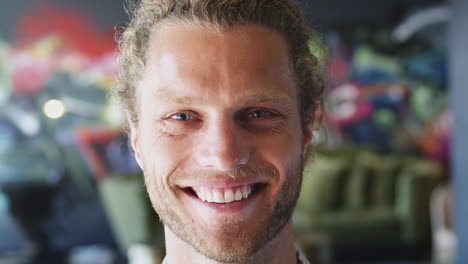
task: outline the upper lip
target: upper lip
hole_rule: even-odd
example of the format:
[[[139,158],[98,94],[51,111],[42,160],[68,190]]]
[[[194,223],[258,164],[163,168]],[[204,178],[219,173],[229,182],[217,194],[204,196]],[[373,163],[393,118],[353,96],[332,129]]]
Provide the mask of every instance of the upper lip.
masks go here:
[[[235,179],[231,178],[203,179],[202,180],[198,179],[185,179],[177,183],[177,187],[178,186],[183,189],[185,188],[194,187],[218,188],[232,188],[247,185],[259,183],[266,183],[272,179],[268,177],[256,177],[254,178],[245,178]]]

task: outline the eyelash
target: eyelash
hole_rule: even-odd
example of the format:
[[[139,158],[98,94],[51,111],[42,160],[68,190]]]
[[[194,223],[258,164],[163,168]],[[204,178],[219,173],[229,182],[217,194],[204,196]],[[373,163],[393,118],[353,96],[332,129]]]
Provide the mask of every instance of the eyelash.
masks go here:
[[[183,111],[174,112],[162,118],[162,120],[167,121],[181,121],[179,122],[193,121],[198,119],[198,116],[193,112],[189,110],[181,110]],[[181,115],[183,115],[188,119],[184,120],[182,119],[184,118],[180,118]],[[177,118],[178,116],[180,117],[178,118]]]
[[[249,117],[247,118],[258,119],[268,119],[273,118],[278,116],[280,115],[272,111],[266,110],[256,110],[251,112],[247,115]],[[266,113],[266,116],[262,117],[254,117],[255,114],[260,114],[260,113],[265,115]]]
[[[283,114],[270,109],[260,109],[251,109],[239,112],[235,118],[239,124],[239,125],[247,129],[255,131],[263,131],[266,129],[271,129],[276,128],[284,121],[288,114]],[[163,118],[165,130],[169,135],[176,136],[189,135],[203,126],[203,119],[195,112],[188,110],[180,110],[182,111],[175,112]]]
[[[269,119],[280,116],[279,114],[273,111],[267,110],[254,110],[256,111],[251,111],[244,115],[246,117],[242,117],[241,120],[252,119]],[[170,115],[167,119],[173,120],[176,121],[192,121],[196,119],[195,115],[189,111],[184,112],[183,110],[182,112],[178,112]],[[265,115],[262,117],[255,117],[256,114],[260,114]],[[177,118],[175,117],[180,116],[183,115],[188,119],[181,118]]]
[[[180,113],[176,113],[170,116],[169,118],[176,121],[188,121],[193,120],[193,118],[191,114],[190,113],[182,112]],[[176,118],[174,117],[178,116],[179,114],[179,116],[183,115],[188,119],[180,118]]]

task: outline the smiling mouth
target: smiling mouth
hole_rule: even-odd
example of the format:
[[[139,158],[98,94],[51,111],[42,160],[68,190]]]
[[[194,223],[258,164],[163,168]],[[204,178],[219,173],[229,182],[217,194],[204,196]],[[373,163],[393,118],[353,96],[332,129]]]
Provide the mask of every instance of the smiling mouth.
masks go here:
[[[243,185],[230,188],[223,188],[201,187],[187,187],[182,190],[189,195],[198,199],[204,202],[218,204],[226,204],[247,199],[263,190],[266,184],[262,183],[255,183],[253,184]]]

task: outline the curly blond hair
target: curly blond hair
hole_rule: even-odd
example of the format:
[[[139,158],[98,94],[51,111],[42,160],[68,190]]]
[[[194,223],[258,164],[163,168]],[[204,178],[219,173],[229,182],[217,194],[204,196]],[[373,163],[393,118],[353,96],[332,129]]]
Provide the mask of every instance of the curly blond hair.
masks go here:
[[[154,26],[166,20],[223,28],[227,28],[237,25],[261,25],[282,33],[286,38],[288,44],[292,65],[295,72],[302,118],[304,124],[309,121],[313,113],[322,100],[324,84],[317,59],[309,50],[309,42],[312,32],[305,26],[303,17],[299,9],[292,0],[141,0],[137,2],[130,3],[128,11],[131,17],[130,22],[118,39],[120,52],[118,62],[119,70],[118,77],[120,85],[114,92],[133,124],[138,123],[138,104],[135,91],[137,82],[144,71],[151,32]]]

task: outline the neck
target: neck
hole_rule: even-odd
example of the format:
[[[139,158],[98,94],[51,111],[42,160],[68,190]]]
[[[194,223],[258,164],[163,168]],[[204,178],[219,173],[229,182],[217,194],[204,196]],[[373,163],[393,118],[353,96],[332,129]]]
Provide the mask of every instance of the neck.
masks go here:
[[[238,264],[268,263],[277,264],[297,264],[296,251],[294,244],[294,240],[291,219],[278,234],[278,235],[247,261],[235,263]],[[191,246],[174,234],[169,228],[165,227],[165,231],[166,251],[168,264],[195,264],[193,263],[202,264],[221,264],[221,263],[207,258],[203,255],[199,253]]]

